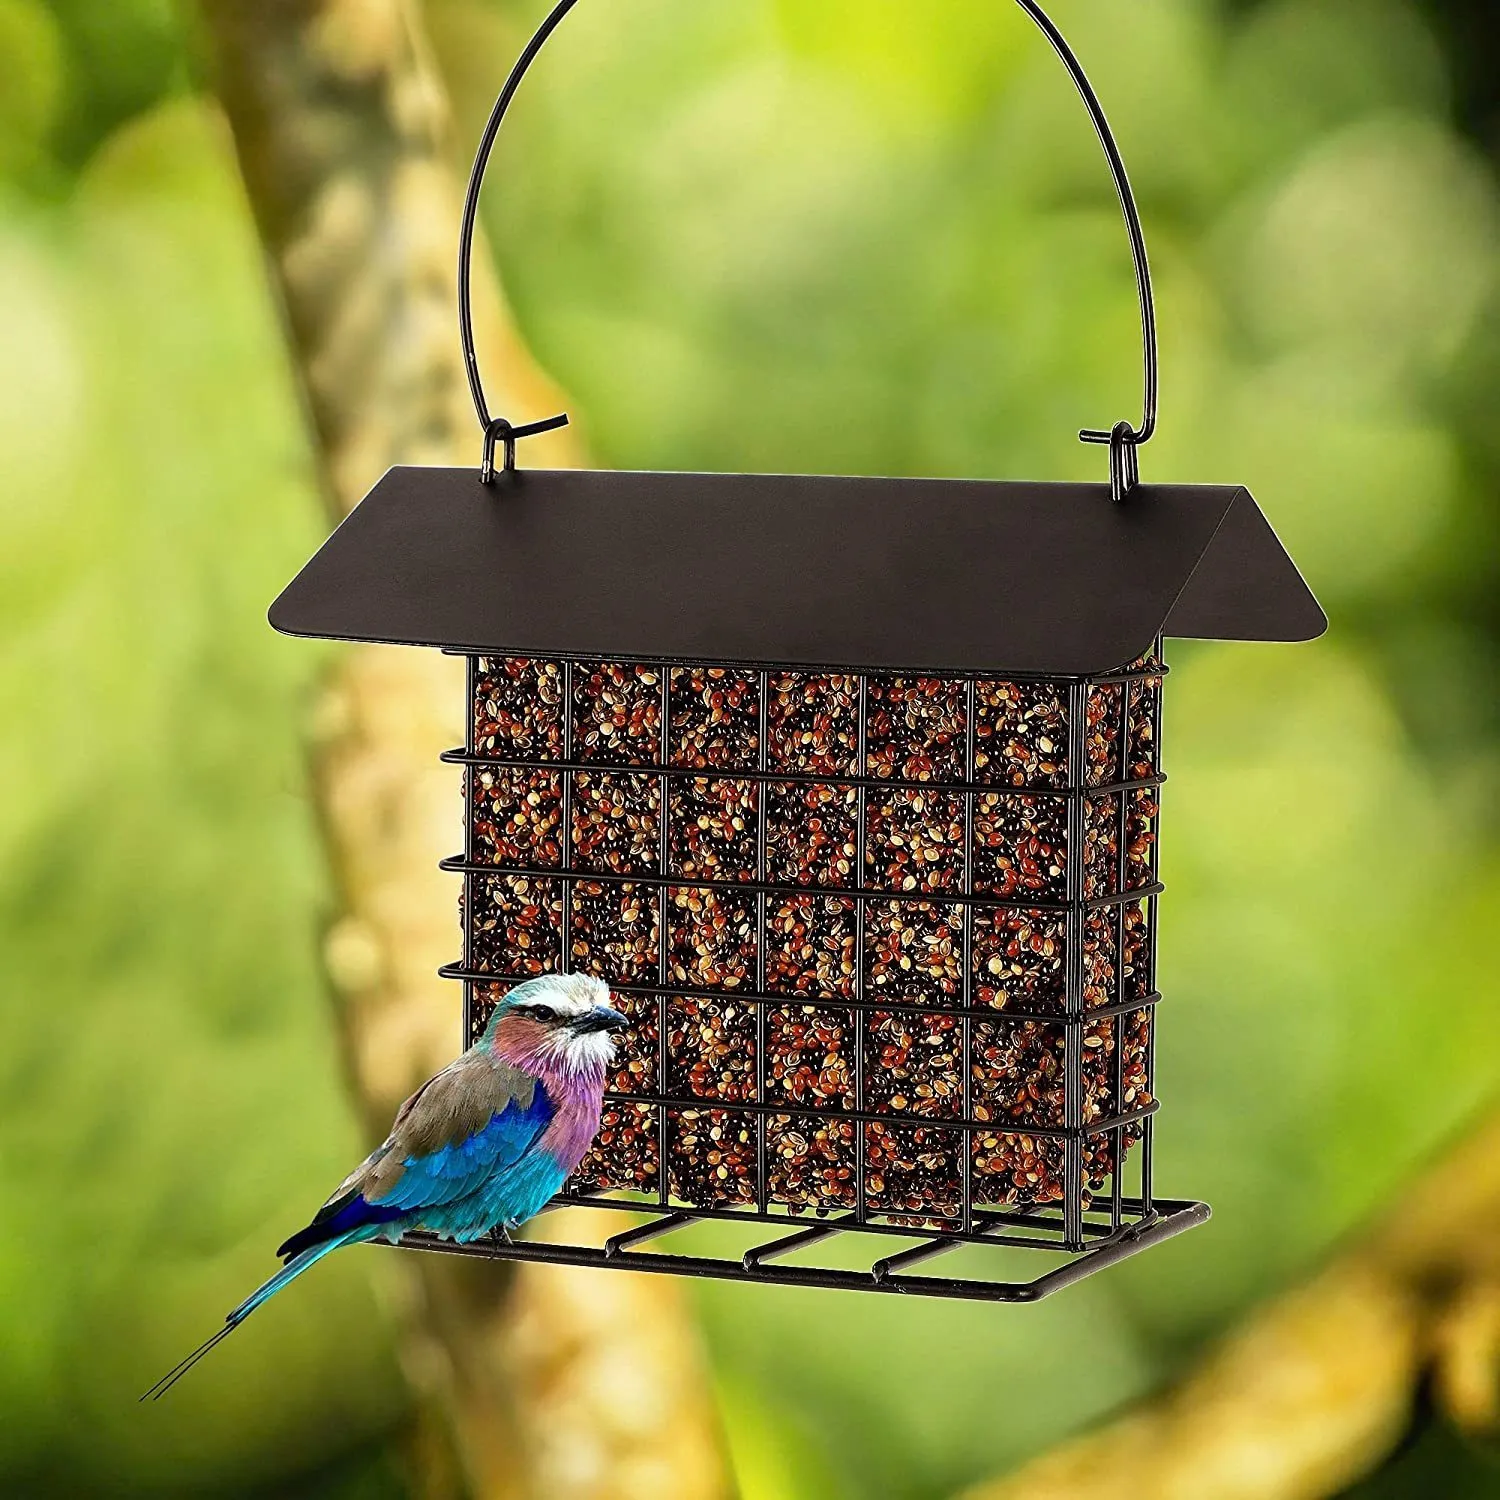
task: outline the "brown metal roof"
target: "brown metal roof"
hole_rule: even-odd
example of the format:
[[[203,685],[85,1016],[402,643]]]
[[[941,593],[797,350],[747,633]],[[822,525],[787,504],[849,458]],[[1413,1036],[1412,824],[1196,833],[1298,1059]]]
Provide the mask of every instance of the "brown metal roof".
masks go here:
[[[1142,485],[1117,506],[1104,485],[789,476],[522,470],[483,487],[474,469],[402,468],[389,471],[273,604],[270,623],[287,634],[460,648],[491,653],[665,657],[683,660],[1074,675],[1112,671],[1142,654],[1157,635],[1287,641],[1311,639],[1326,629],[1326,617],[1249,493],[1238,487]]]

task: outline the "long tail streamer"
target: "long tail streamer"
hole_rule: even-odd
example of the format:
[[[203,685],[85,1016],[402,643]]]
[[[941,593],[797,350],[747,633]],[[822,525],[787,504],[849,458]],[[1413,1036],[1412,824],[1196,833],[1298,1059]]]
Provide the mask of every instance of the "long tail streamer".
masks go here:
[[[158,1400],[173,1386],[259,1307],[324,1256],[357,1236],[357,1230],[309,1248],[294,1258],[227,1315],[225,1324],[143,1394],[138,1400]]]

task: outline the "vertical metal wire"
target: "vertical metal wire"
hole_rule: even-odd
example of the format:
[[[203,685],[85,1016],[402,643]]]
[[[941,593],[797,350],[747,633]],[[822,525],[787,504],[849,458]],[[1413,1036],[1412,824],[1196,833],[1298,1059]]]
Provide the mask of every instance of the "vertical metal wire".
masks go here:
[[[476,918],[474,876],[468,872],[461,877],[464,909],[462,928],[463,963],[466,970],[472,971],[473,963],[471,935]],[[465,715],[465,749],[471,756],[475,751],[475,731],[478,658],[471,655],[466,658],[466,681],[467,703]],[[474,860],[473,831],[476,767],[471,764],[463,769],[465,791],[464,824],[464,856],[467,864]],[[465,980],[463,984],[462,1020],[464,1051],[476,1041],[475,1024],[476,1007],[473,981]]]
[[[1120,702],[1120,726],[1115,780],[1123,782],[1130,779],[1130,736],[1132,699],[1135,683],[1127,680],[1119,684]],[[1108,1021],[1113,1042],[1113,1068],[1112,1113],[1123,1113],[1124,1044],[1128,1026],[1126,1016],[1118,1013]],[[1111,1227],[1117,1230],[1122,1223],[1124,1155],[1127,1138],[1125,1127],[1116,1126],[1113,1132],[1113,1157],[1111,1177]],[[1124,895],[1128,874],[1128,819],[1129,793],[1120,792],[1117,827],[1117,882],[1119,894]],[[1125,1000],[1124,965],[1127,903],[1122,899],[1111,915],[1114,927],[1116,956],[1113,967],[1116,978],[1116,999]]]
[[[757,673],[759,695],[757,757],[758,778],[755,783],[756,851],[756,880],[765,884],[767,857],[766,814],[766,774],[769,762],[768,727],[769,672],[763,669]],[[767,1103],[767,1004],[756,1004],[756,1101]],[[770,1118],[764,1113],[757,1113],[757,1204],[759,1212],[766,1213],[769,1197],[767,1158],[767,1139]],[[767,928],[767,894],[763,891],[757,893],[756,992],[763,996],[766,992],[766,951],[769,940]]]
[[[1144,946],[1142,992],[1146,995],[1157,990],[1158,900],[1155,893],[1148,898],[1147,909],[1148,929]],[[1154,1116],[1149,1115],[1142,1121],[1141,1178],[1142,1211],[1149,1214],[1153,1209]],[[1160,774],[1164,691],[1164,676],[1157,676],[1154,692],[1152,731],[1152,774]],[[1145,1086],[1151,1097],[1156,1097],[1155,1051],[1156,1039],[1154,1007],[1148,1007],[1146,1013]],[[1157,791],[1158,808],[1154,838],[1150,855],[1150,881],[1154,886],[1160,877],[1161,795]],[[1164,643],[1159,637],[1154,646],[1159,666],[1165,668]]]
[[[657,888],[658,922],[658,987],[657,1003],[658,1025],[657,1092],[660,1097],[668,1094],[669,1047],[668,1042],[669,1010],[667,991],[670,976],[669,913],[671,888],[664,884]],[[664,880],[669,876],[670,850],[669,778],[663,774],[659,779],[659,874]],[[658,1163],[658,1202],[664,1208],[669,1202],[668,1141],[667,1106],[657,1104]],[[670,665],[663,664],[662,673],[658,765],[668,765],[670,746]]]
[[[564,973],[571,971],[573,951],[572,936],[572,899],[573,881],[567,876],[572,869],[574,771],[566,770],[561,773],[561,866],[562,870],[560,916],[561,926],[559,968]],[[574,710],[573,706],[574,668],[572,661],[564,661],[562,674],[563,708],[563,759],[566,764],[573,760],[574,738]]]
[[[659,797],[659,872],[663,878],[670,874],[670,838],[671,818],[669,806],[671,778],[664,773],[657,776]],[[658,765],[665,767],[669,764],[670,747],[671,667],[664,664],[661,670],[660,699],[660,723],[658,735]]]
[[[866,1108],[865,1085],[866,1013],[863,1006],[866,996],[866,898],[856,896],[856,950],[855,995],[859,1003],[855,1011],[855,1108],[862,1113]],[[854,1122],[856,1145],[856,1220],[863,1223],[867,1216],[866,1189],[867,1123],[861,1119]],[[866,884],[866,790],[862,782],[857,791],[855,889],[862,890]],[[858,680],[858,701],[856,775],[866,776],[868,689],[868,678],[862,674]]]
[[[573,828],[572,817],[575,771],[561,771],[560,852],[561,884],[559,970],[564,974],[572,971],[572,899],[573,881],[569,876],[573,861]],[[562,662],[562,705],[561,709],[562,759],[565,765],[573,761],[575,744],[574,721],[574,664],[570,659]]]
[[[973,910],[967,902],[960,904],[962,970],[961,1001],[965,1013],[961,1023],[962,1111],[964,1120],[973,1120],[973,1025],[969,1011],[973,1004],[972,961],[972,934]],[[967,897],[973,894],[974,850],[976,731],[976,682],[971,676],[966,682],[966,723],[964,757],[964,779],[968,788],[964,794],[964,865],[962,890]],[[970,1232],[973,1224],[973,1180],[974,1131],[967,1126],[960,1134],[961,1164],[961,1222],[964,1233]]]
[[[1080,1133],[1083,1122],[1082,1044],[1084,907],[1085,889],[1085,799],[1087,732],[1087,686],[1079,680],[1069,684],[1069,796],[1067,826],[1066,879],[1067,887],[1064,1052],[1064,1126],[1070,1131],[1065,1144],[1064,1248],[1075,1252],[1083,1247],[1083,1143]]]

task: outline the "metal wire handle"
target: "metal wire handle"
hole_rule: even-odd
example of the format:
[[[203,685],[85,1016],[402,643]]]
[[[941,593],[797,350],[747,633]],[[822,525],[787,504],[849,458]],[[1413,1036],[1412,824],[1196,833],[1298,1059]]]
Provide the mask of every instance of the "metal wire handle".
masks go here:
[[[1149,263],[1139,213],[1119,149],[1100,102],[1082,66],[1059,30],[1036,0],[1016,0],[1049,41],[1070,74],[1087,109],[1107,159],[1125,221],[1136,276],[1143,345],[1143,416],[1138,428],[1122,420],[1109,429],[1082,429],[1080,441],[1109,446],[1111,494],[1116,503],[1128,496],[1139,480],[1137,449],[1151,438],[1156,428],[1158,392],[1157,333]],[[479,199],[484,177],[498,132],[520,85],[543,46],[579,0],[559,0],[519,56],[490,113],[471,168],[461,223],[458,276],[460,328],[466,373],[485,442],[481,481],[492,482],[496,441],[503,441],[505,471],[514,469],[515,440],[564,425],[566,415],[515,427],[507,419],[491,417],[479,372],[474,340],[471,301],[471,265]]]

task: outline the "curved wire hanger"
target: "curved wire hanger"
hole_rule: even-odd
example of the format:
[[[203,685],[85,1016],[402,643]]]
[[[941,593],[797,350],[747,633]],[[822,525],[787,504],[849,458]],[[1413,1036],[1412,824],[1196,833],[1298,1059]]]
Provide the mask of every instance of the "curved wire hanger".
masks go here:
[[[1016,0],[1049,41],[1069,73],[1089,113],[1109,166],[1125,221],[1136,277],[1143,345],[1143,413],[1139,427],[1122,420],[1109,429],[1082,429],[1080,441],[1110,446],[1111,498],[1121,502],[1139,481],[1137,448],[1151,439],[1156,427],[1159,378],[1156,322],[1149,264],[1139,212],[1119,149],[1100,102],[1082,66],[1059,30],[1036,0]],[[484,437],[481,482],[493,481],[495,444],[503,442],[505,470],[514,470],[516,440],[567,425],[566,414],[516,427],[505,418],[491,416],[482,384],[474,341],[471,298],[472,257],[480,194],[497,135],[524,77],[547,41],[579,0],[558,0],[519,56],[490,113],[472,164],[462,215],[458,273],[460,331],[467,379]]]

